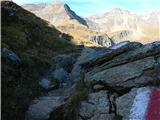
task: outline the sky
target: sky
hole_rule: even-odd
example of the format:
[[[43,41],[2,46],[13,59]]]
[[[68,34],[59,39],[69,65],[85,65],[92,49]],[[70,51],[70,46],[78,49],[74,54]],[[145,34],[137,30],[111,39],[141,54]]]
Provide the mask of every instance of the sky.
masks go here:
[[[78,15],[85,16],[89,16],[97,14],[101,14],[114,8],[120,8],[128,10],[136,14],[144,14],[151,11],[155,11],[160,10],[160,0],[11,0],[13,1],[20,5],[30,3],[53,3],[55,1],[60,1],[68,4],[72,10],[76,12]]]

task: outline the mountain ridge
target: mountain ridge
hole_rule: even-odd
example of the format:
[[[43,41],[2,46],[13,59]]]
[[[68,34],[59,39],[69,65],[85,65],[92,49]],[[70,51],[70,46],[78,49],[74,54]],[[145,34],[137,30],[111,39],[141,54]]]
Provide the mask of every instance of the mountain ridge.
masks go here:
[[[80,38],[85,35],[79,35],[74,33],[74,31],[78,31],[79,29],[79,33],[85,33],[85,31],[90,31],[87,35],[92,36],[91,31],[93,31],[100,33],[104,33],[108,34],[111,38],[114,38],[114,41],[119,42],[126,40],[137,41],[145,43],[152,42],[155,40],[160,39],[159,33],[159,29],[157,26],[159,19],[156,15],[160,15],[158,11],[156,14],[150,15],[149,13],[148,18],[150,19],[143,19],[147,17],[144,17],[136,14],[124,9],[119,8],[115,8],[109,11],[108,11],[101,15],[94,15],[87,18],[80,17],[74,14],[75,12],[74,13],[67,4],[63,3],[55,3],[57,4],[52,3],[52,4],[47,6],[48,7],[36,12],[34,10],[34,13],[42,18],[47,20],[58,27],[59,28],[66,28],[64,29],[59,29],[70,34],[73,36],[77,36]],[[127,32],[128,34],[124,36],[126,37],[116,37],[118,36],[122,36],[118,33],[121,31],[123,35],[123,31],[129,31]],[[54,15],[50,15],[49,16],[48,11],[53,12],[53,11],[56,13],[54,17]],[[62,8],[56,7],[56,5],[58,5],[62,6]],[[53,9],[49,9],[49,6],[50,6],[52,5]],[[153,21],[152,16],[154,16],[154,20]],[[63,12],[61,13],[61,11],[65,11]],[[63,13],[65,13],[66,14],[61,14]]]

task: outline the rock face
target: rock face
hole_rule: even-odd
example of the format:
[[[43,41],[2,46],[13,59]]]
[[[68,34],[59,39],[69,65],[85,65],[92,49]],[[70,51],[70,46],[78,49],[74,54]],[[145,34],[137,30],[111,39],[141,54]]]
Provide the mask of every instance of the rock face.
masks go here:
[[[109,47],[115,44],[114,43],[112,40],[112,39],[109,38],[107,34],[106,36],[104,33],[104,35],[90,36],[90,38],[89,39],[93,42],[97,43],[97,44],[105,47]]]
[[[65,105],[67,101],[66,101],[72,93],[74,90],[74,86],[73,86],[69,88],[61,88],[54,90],[51,91],[46,94],[45,96],[34,99],[30,105],[26,113],[25,120],[49,120],[52,114],[52,112],[56,111],[57,109],[61,108]]]
[[[11,61],[18,64],[19,63],[21,62],[20,58],[12,51],[6,48],[2,48],[2,55]]]
[[[52,66],[49,72],[50,75],[57,79],[62,86],[57,89],[52,91],[46,96],[35,99],[29,108],[26,114],[26,120],[46,120],[52,118],[51,116],[56,115],[56,110],[59,109],[67,104],[67,100],[69,100],[71,94],[75,91],[76,87],[71,88],[71,87],[66,88],[63,85],[66,81],[70,80],[74,83],[80,80],[82,81],[84,78],[84,84],[86,81],[86,86],[89,85],[88,97],[79,102],[78,108],[78,112],[77,116],[78,120],[139,120],[145,120],[148,115],[152,115],[157,108],[153,107],[153,112],[150,106],[152,100],[158,101],[159,97],[159,93],[157,91],[158,97],[152,95],[155,88],[159,91],[159,83],[160,77],[159,73],[160,59],[160,43],[159,41],[149,44],[143,45],[136,42],[132,42],[126,41],[107,48],[96,49],[92,48],[84,48],[80,55],[77,59],[77,61],[69,55],[58,55],[54,60],[57,66]],[[43,79],[43,85],[50,85],[54,86],[53,81],[47,79]],[[148,108],[152,112],[148,113]],[[73,66],[70,64],[74,64]]]
[[[86,119],[91,120],[112,120],[112,115],[109,114],[110,104],[108,99],[108,95],[107,95],[106,91],[99,91],[101,92],[93,93],[89,94],[88,97],[87,101],[83,101],[81,104],[80,111],[80,120]]]
[[[98,82],[102,81],[112,87],[127,88],[142,86],[152,83],[156,80],[157,80],[157,76],[156,71],[157,71],[156,67],[159,63],[158,64],[157,56],[160,56],[160,42],[155,42],[155,43],[144,45],[143,46],[139,45],[133,47],[133,43],[129,43],[118,45],[118,47],[111,47],[112,51],[107,55],[93,62],[89,61],[91,62],[86,66],[88,66],[86,69],[87,73],[85,75],[85,80],[87,81]],[[114,54],[115,51],[119,51]],[[134,48],[130,49],[128,49],[132,47]],[[119,54],[117,53],[120,52]]]
[[[151,91],[152,89],[148,87],[144,88],[136,88],[132,89],[129,93],[117,98],[116,101],[117,110],[117,114],[121,115],[122,117],[123,115],[123,120],[135,119],[136,120],[144,120],[146,116],[147,108],[148,105],[150,100],[150,96],[152,91]]]
[[[96,49],[98,50],[90,48],[85,48],[81,53],[81,54],[77,60],[78,61],[74,64],[71,74],[71,78],[75,81],[81,79],[82,75],[84,72],[83,66],[91,62],[95,61],[100,58],[101,58],[107,54],[111,52],[111,50],[107,49]]]
[[[108,102],[108,106],[104,106],[107,104],[103,103],[103,100],[101,101],[105,108],[105,110],[103,109],[104,114],[102,115],[98,110],[100,106],[97,106],[91,102],[89,102],[91,98],[89,93],[88,98],[86,101],[81,102],[80,115],[80,119],[97,120],[111,120],[115,119],[126,120],[144,120],[147,118],[148,114],[152,115],[154,108],[150,110],[152,112],[150,113],[147,112],[149,108],[150,101],[153,101],[151,97],[155,88],[158,89],[159,83],[159,69],[160,43],[159,41],[149,44],[143,45],[139,43],[135,42],[130,42],[126,41],[115,45],[110,47],[103,55],[93,59],[93,58],[87,61],[83,62],[81,69],[84,71],[85,81],[91,83],[93,91],[91,94],[96,96],[96,98],[92,98],[95,100],[100,99],[100,100],[104,98],[104,95],[108,99],[104,100]],[[159,97],[154,97],[154,100],[157,101]],[[103,95],[99,97],[98,93],[102,93]],[[154,110],[158,110],[157,108]],[[155,118],[158,116],[154,116]]]
[[[117,41],[121,41],[123,39],[124,40],[128,38],[126,37],[132,34],[132,32],[128,30],[121,30],[123,31],[119,31],[114,34],[111,38],[112,40]]]
[[[77,56],[73,55],[68,54],[70,55],[62,54],[64,55],[59,55],[54,58],[54,61],[55,63],[50,69],[46,75],[40,82],[40,84],[44,89],[49,90],[56,89],[60,87],[68,87],[72,85],[73,83],[73,82],[70,77],[70,74],[72,70],[73,66],[73,65],[76,61],[76,57]]]
[[[149,82],[155,80],[155,77],[151,75],[154,73],[149,71],[145,74],[145,72],[149,69],[153,69],[154,67],[155,62],[154,57],[149,57],[147,58],[126,64],[111,68],[104,70],[101,72],[99,72],[88,78],[85,79],[87,80],[104,81],[110,86],[114,87],[118,86],[125,87],[132,87],[140,84],[144,84]]]
[[[27,111],[25,120],[45,120],[49,118],[50,117],[50,113],[55,110],[59,107],[63,105],[64,104],[63,101],[60,96],[58,97],[42,97],[38,99],[33,101],[34,103],[30,106],[28,111]]]

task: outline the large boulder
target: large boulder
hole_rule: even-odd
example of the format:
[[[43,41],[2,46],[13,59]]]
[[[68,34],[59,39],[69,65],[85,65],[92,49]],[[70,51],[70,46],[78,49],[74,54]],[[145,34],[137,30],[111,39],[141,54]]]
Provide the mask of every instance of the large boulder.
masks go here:
[[[160,55],[160,42],[155,42],[150,44],[144,45],[142,46],[137,44],[137,48],[134,44],[135,47],[131,49],[128,49],[129,45],[131,47],[133,43],[126,43],[120,44],[116,47],[113,48],[115,49],[111,54],[104,56],[104,57],[93,62],[89,63],[85,69],[86,72],[85,77],[85,81],[96,82],[100,82],[102,81],[109,85],[109,86],[119,88],[117,89],[123,88],[127,88],[143,86],[148,84],[153,83],[157,80],[158,76],[159,72],[158,74],[159,68],[156,66],[160,66],[159,65],[158,59],[155,58]],[[118,50],[122,51],[118,54],[114,52]]]
[[[82,50],[81,54],[78,58],[76,62],[73,67],[71,74],[71,79],[75,81],[76,81],[80,80],[82,76],[82,72],[83,72],[81,64],[87,61],[90,61],[93,57],[92,58],[94,51],[95,53],[95,50],[90,48],[86,48]]]
[[[153,73],[154,73],[154,70],[150,70],[154,68],[154,65],[156,61],[155,62],[154,57],[147,57],[147,58],[139,60],[126,64],[117,66],[112,68],[106,69],[95,74],[91,76],[89,75],[87,76],[86,74],[86,81],[102,81],[106,82],[109,86],[114,87],[118,86],[121,87],[132,87],[137,86],[139,85],[148,83],[154,81],[156,78]]]
[[[65,84],[69,86],[70,85],[72,85],[72,81],[70,79],[69,73],[62,68],[58,69],[56,69],[53,74],[55,75],[53,75],[55,79],[59,81],[60,85],[60,87],[63,87],[64,85]]]
[[[19,57],[12,51],[6,48],[2,48],[1,52],[3,53],[1,54],[9,60],[17,64],[21,63],[21,61]]]
[[[73,94],[75,87],[76,86],[73,86],[69,88],[62,88],[54,90],[51,91],[46,94],[45,95],[45,96],[40,97],[33,100],[32,101],[26,113],[25,120],[49,120],[53,118],[51,117],[55,118],[51,115],[54,115],[57,111],[58,110],[64,107],[67,103],[71,95],[72,94]]]
[[[59,55],[54,58],[54,62],[60,66],[58,67],[64,68],[69,74],[71,72],[73,65],[76,61],[76,55],[72,54],[61,54],[63,55]]]
[[[51,67],[47,73],[44,77],[44,78],[40,80],[39,84],[45,89],[47,90],[51,90],[56,89],[60,87],[68,87],[72,85],[73,83],[73,82],[70,78],[70,73],[73,67],[73,66],[76,61],[76,55],[72,54],[61,54],[63,55],[59,55],[55,57],[54,58],[54,63]]]
[[[112,120],[113,118],[112,119],[113,115],[111,114],[109,114],[110,105],[107,93],[106,91],[99,91],[101,92],[92,93],[88,95],[88,99],[87,100],[82,102],[80,108],[80,114],[79,112],[80,118],[78,119],[82,120],[84,119],[91,120]]]
[[[145,120],[146,115],[147,111],[147,108],[149,103],[152,90],[152,88],[148,87],[144,87],[142,88],[134,88],[128,93],[122,96],[117,98],[116,101],[117,114],[123,117],[123,120]]]
[[[106,63],[106,62],[111,60],[117,56],[118,56],[129,51],[137,49],[141,47],[142,45],[141,43],[135,42],[131,42],[125,41],[123,42],[118,44],[114,44],[116,45],[109,47],[111,48],[106,48],[101,52],[99,53],[103,54],[102,53],[104,54],[98,57],[95,58],[97,59],[93,59],[90,61],[86,62],[82,64],[84,67],[84,68],[88,69],[86,68],[91,69],[93,67],[95,67],[103,64]],[[93,54],[97,55],[94,53],[93,53]]]
[[[51,97],[45,96],[47,97],[41,97],[33,101],[33,104],[31,104],[26,114],[25,120],[45,120],[49,119],[51,113],[55,110],[63,105],[64,103],[63,99],[59,96],[49,96]]]
[[[81,53],[81,54],[78,58],[76,63],[75,63],[71,73],[71,78],[75,81],[81,79],[81,77],[84,71],[83,70],[85,69],[83,69],[85,65],[89,63],[97,60],[98,59],[102,58],[108,54],[112,52],[112,50],[106,48],[96,49],[89,48],[85,48]]]

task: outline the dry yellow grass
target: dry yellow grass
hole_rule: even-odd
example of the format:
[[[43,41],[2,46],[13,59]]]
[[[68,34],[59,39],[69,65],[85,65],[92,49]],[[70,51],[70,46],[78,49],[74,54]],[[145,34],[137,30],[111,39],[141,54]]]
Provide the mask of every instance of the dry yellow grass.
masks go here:
[[[91,41],[89,39],[90,36],[94,36],[99,34],[101,34],[93,30],[89,29],[85,26],[80,24],[76,21],[72,21],[74,20],[70,21],[66,21],[62,24],[57,26],[57,28],[61,31],[70,35],[73,36],[74,39],[72,41],[74,44],[79,45],[83,45],[89,47],[95,47],[99,46],[100,47],[98,44]]]
[[[117,43],[127,40],[132,41],[142,42],[141,43],[145,44],[153,42],[156,40],[160,40],[160,29],[158,28],[153,27],[150,25],[145,26],[142,30],[142,33],[133,34],[131,33],[125,37],[121,38],[117,38],[116,40],[116,44]],[[113,31],[115,32],[106,33],[111,37],[118,34],[119,33],[121,32],[119,31]]]

